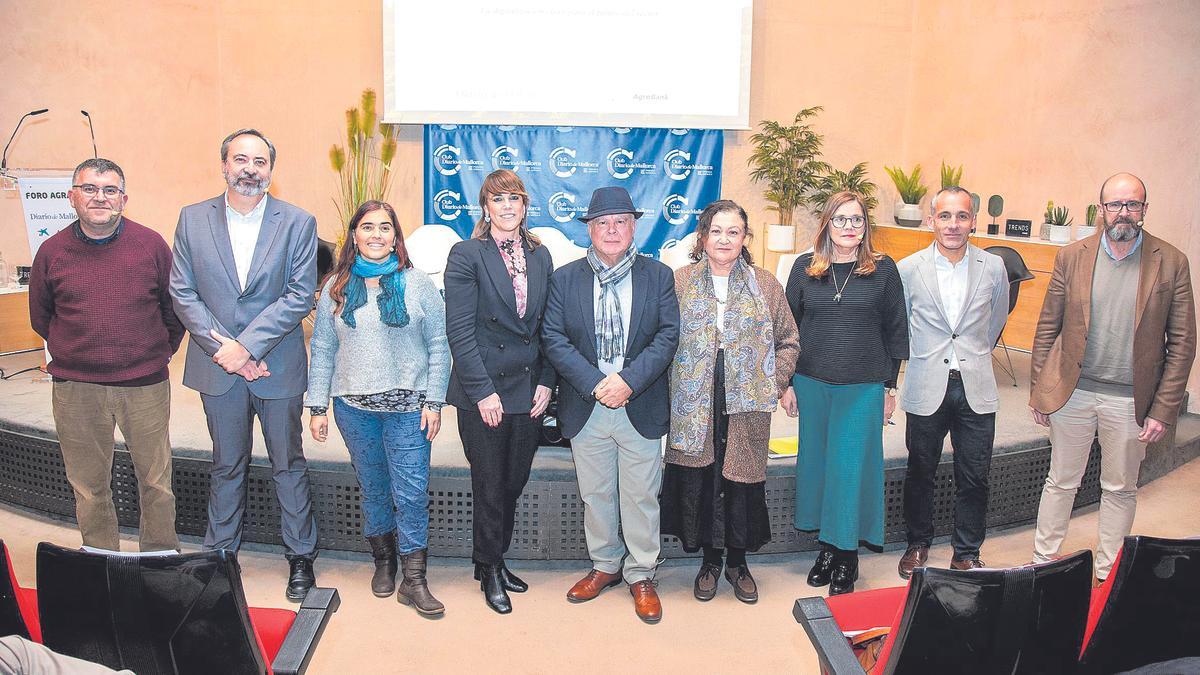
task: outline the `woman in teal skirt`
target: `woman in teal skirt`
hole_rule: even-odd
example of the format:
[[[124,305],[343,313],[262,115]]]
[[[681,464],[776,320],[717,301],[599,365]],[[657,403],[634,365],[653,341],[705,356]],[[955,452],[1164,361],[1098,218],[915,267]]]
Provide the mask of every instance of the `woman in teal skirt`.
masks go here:
[[[908,330],[902,282],[894,260],[874,250],[864,200],[857,193],[841,192],[832,196],[823,209],[812,252],[796,260],[785,291],[800,333],[800,354],[791,386],[780,402],[790,415],[800,417],[796,475],[795,528],[817,532],[821,549],[807,578],[811,586],[830,586],[830,595],[851,592],[858,575],[858,546],[882,549],[884,526],[882,430],[895,409],[895,386],[901,362],[908,358]]]

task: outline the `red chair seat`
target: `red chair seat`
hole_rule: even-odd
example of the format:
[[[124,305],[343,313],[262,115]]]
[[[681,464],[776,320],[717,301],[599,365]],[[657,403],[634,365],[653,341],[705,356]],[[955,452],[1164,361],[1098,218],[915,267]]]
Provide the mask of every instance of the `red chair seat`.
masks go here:
[[[907,593],[907,586],[868,590],[828,597],[827,603],[838,625],[844,632],[868,630],[872,628],[893,626],[903,606]]]
[[[268,666],[273,662],[296,618],[296,612],[286,609],[249,607],[249,611],[251,622],[265,660]]]
[[[37,590],[15,586],[17,602],[33,642],[42,643],[42,638],[38,611]]]

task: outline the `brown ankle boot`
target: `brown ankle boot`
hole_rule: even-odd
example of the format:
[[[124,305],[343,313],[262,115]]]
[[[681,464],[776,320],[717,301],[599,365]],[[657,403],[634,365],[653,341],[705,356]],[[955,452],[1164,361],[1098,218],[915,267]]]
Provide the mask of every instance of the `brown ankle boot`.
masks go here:
[[[383,535],[367,537],[375,564],[375,571],[371,581],[372,593],[378,597],[388,597],[396,590],[395,580],[397,569],[396,537],[394,531]]]
[[[427,549],[422,549],[408,554],[404,554],[400,556],[403,579],[397,592],[397,599],[400,603],[413,606],[418,612],[424,615],[438,615],[443,613],[445,609],[444,605],[433,596],[429,591],[426,578],[427,558]]]

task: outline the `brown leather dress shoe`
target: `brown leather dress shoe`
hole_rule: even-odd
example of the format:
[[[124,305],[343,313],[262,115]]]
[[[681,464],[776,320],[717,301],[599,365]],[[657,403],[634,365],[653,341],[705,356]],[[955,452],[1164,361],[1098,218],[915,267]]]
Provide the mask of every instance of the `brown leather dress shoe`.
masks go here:
[[[611,574],[592,569],[587,575],[573,586],[567,594],[567,598],[570,602],[577,603],[585,602],[596,598],[603,590],[618,585],[622,580],[621,574]]]
[[[708,563],[703,563],[697,576],[694,583],[694,596],[697,600],[704,601],[709,601],[715,597],[721,571],[721,566]]]
[[[914,546],[909,546],[899,561],[898,566],[898,573],[901,578],[906,580],[911,578],[912,572],[916,567],[921,567],[927,565],[929,549],[927,546],[916,545]]]
[[[758,601],[758,592],[756,583],[746,565],[734,567],[725,567],[725,576],[733,588],[735,597],[740,601],[751,605]]]
[[[979,558],[975,557],[960,560],[956,559],[951,561],[950,569],[957,570],[966,570],[982,568],[986,566]]]
[[[634,600],[636,615],[646,623],[654,624],[660,621],[662,616],[662,607],[652,580],[648,579],[629,584],[629,588]]]

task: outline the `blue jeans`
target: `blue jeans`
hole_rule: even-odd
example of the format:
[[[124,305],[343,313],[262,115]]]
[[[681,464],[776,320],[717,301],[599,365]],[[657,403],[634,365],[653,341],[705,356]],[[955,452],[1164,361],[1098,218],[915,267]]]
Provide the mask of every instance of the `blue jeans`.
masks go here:
[[[361,506],[365,520],[363,532],[366,537],[377,536],[397,530],[399,552],[405,555],[428,547],[428,485],[431,445],[420,428],[421,413],[372,412],[355,408],[335,397],[333,404],[335,422],[347,445],[361,490]]]

